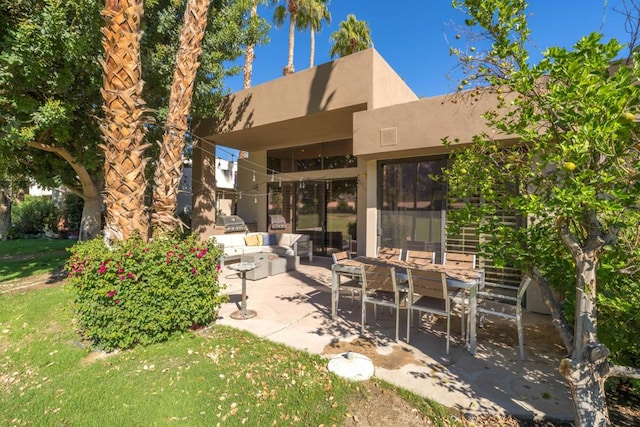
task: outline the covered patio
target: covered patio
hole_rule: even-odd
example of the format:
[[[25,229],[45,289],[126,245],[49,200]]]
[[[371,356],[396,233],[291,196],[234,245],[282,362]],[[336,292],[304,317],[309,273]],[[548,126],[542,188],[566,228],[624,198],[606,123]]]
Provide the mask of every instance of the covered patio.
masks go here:
[[[352,306],[349,294],[340,299],[337,320],[331,319],[331,259],[315,257],[313,263],[302,262],[299,269],[254,281],[247,280],[247,307],[258,312],[256,317],[244,320],[233,319],[230,315],[239,309],[241,301],[241,278],[236,272],[224,266],[219,280],[226,285],[230,300],[221,307],[217,323],[246,330],[264,338],[329,358],[339,353],[351,351],[367,355],[375,365],[375,376],[449,407],[474,415],[484,414],[511,415],[520,419],[565,421],[573,419],[573,408],[567,385],[558,372],[558,365],[565,352],[559,337],[554,331],[550,316],[527,312],[524,316],[527,361],[520,361],[515,323],[489,319],[483,329],[478,329],[478,347],[475,357],[469,353],[460,335],[460,322],[452,319],[452,338],[450,354],[446,356],[444,320],[437,320],[411,332],[411,345],[406,344],[401,327],[400,342],[394,342],[395,322],[387,312],[375,319],[370,315],[366,338],[360,335],[360,306],[357,300]],[[401,315],[401,325],[406,321],[404,310]]]

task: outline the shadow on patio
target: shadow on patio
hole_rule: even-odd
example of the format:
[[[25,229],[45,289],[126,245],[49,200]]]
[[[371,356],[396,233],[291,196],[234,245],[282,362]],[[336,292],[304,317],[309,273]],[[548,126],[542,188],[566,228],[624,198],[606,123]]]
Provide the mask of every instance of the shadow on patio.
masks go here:
[[[370,357],[374,363],[377,377],[450,407],[474,414],[508,414],[524,419],[573,420],[573,408],[567,386],[557,369],[563,353],[563,346],[549,316],[525,313],[525,346],[527,361],[519,361],[515,322],[486,320],[485,329],[478,329],[478,348],[475,357],[468,352],[460,335],[460,318],[452,316],[451,348],[449,356],[445,354],[445,320],[441,319],[427,324],[421,330],[411,329],[411,345],[406,343],[406,313],[402,310],[400,321],[400,341],[395,343],[395,318],[386,311],[375,320],[372,313],[367,315],[368,323],[365,337],[360,336],[360,305],[357,298],[353,306],[348,292],[341,297],[336,321],[331,320],[330,269],[331,260],[315,257],[313,263],[302,263],[298,270],[255,281],[247,280],[247,307],[257,312],[255,319],[235,320],[228,316],[239,308],[241,297],[241,279],[231,269],[223,268],[220,278],[226,286],[231,301],[221,308],[217,323],[244,329],[267,339],[328,357],[347,351],[354,351]]]

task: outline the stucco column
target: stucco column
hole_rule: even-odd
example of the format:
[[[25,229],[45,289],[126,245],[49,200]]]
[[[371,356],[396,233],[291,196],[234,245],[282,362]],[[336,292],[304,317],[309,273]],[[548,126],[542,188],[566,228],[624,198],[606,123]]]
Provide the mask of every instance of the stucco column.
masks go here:
[[[365,255],[373,257],[376,256],[378,237],[378,222],[377,199],[377,160],[368,160],[366,167],[366,175],[365,179],[366,185],[366,198],[365,202],[366,206],[366,219],[365,230],[358,229],[359,233],[366,232],[365,239]]]

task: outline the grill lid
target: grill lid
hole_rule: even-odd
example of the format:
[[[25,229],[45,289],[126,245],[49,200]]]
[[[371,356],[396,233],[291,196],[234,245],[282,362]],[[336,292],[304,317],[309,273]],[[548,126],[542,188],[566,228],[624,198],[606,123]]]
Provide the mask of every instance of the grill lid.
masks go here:
[[[224,233],[233,232],[242,232],[246,231],[246,225],[243,219],[236,215],[230,215],[226,216],[218,216],[216,219],[216,225],[224,228]]]
[[[269,216],[270,220],[270,229],[273,230],[285,230],[286,228],[286,221],[283,215],[271,215]]]

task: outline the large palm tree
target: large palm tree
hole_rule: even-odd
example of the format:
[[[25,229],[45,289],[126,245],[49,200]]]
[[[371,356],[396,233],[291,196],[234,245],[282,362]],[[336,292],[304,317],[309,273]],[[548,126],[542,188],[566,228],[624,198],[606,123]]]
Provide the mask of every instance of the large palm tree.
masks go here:
[[[104,141],[102,147],[105,152],[105,196],[104,201],[106,209],[105,240],[112,241],[126,240],[134,232],[139,232],[144,238],[148,238],[149,224],[149,217],[144,201],[146,182],[144,170],[149,159],[144,157],[144,151],[148,146],[143,143],[145,131],[144,125],[145,104],[141,96],[143,82],[141,75],[140,40],[141,36],[140,23],[143,12],[143,0],[106,0],[105,9],[101,12],[105,23],[102,29],[105,54],[102,64],[104,74],[102,94],[104,101],[105,118],[101,125]]]
[[[274,15],[274,21],[276,28],[280,28],[285,22],[288,14],[289,20],[289,29],[288,52],[288,60],[286,65],[283,70],[283,75],[289,75],[295,72],[293,61],[294,51],[294,40],[295,26],[300,6],[300,0],[281,0],[287,5],[278,5],[275,10]]]
[[[158,162],[155,172],[154,179],[152,222],[155,231],[173,232],[181,223],[177,215],[177,196],[178,188],[183,169],[183,153],[185,146],[185,133],[190,112],[195,78],[200,62],[200,56],[202,52],[202,41],[206,30],[208,12],[211,0],[188,0],[180,36],[169,101],[169,109]]]
[[[252,72],[252,68],[253,62],[255,58],[255,42],[250,42],[247,46],[245,52],[245,59],[243,73],[244,75],[243,88],[248,88],[251,86]],[[257,12],[258,4],[259,0],[251,0],[251,5],[249,21],[249,25],[252,26],[254,21],[257,16]]]
[[[337,56],[342,57],[374,46],[371,37],[370,30],[366,21],[360,21],[356,19],[355,15],[349,14],[346,21],[341,21],[339,30],[331,34],[330,39],[333,43],[330,49],[330,54],[331,58]]]
[[[296,24],[297,28],[300,30],[310,29],[310,68],[314,67],[315,47],[315,33],[320,31],[322,26],[323,21],[329,25],[331,21],[331,15],[328,9],[328,4],[329,0],[306,0],[301,3],[301,7]]]

